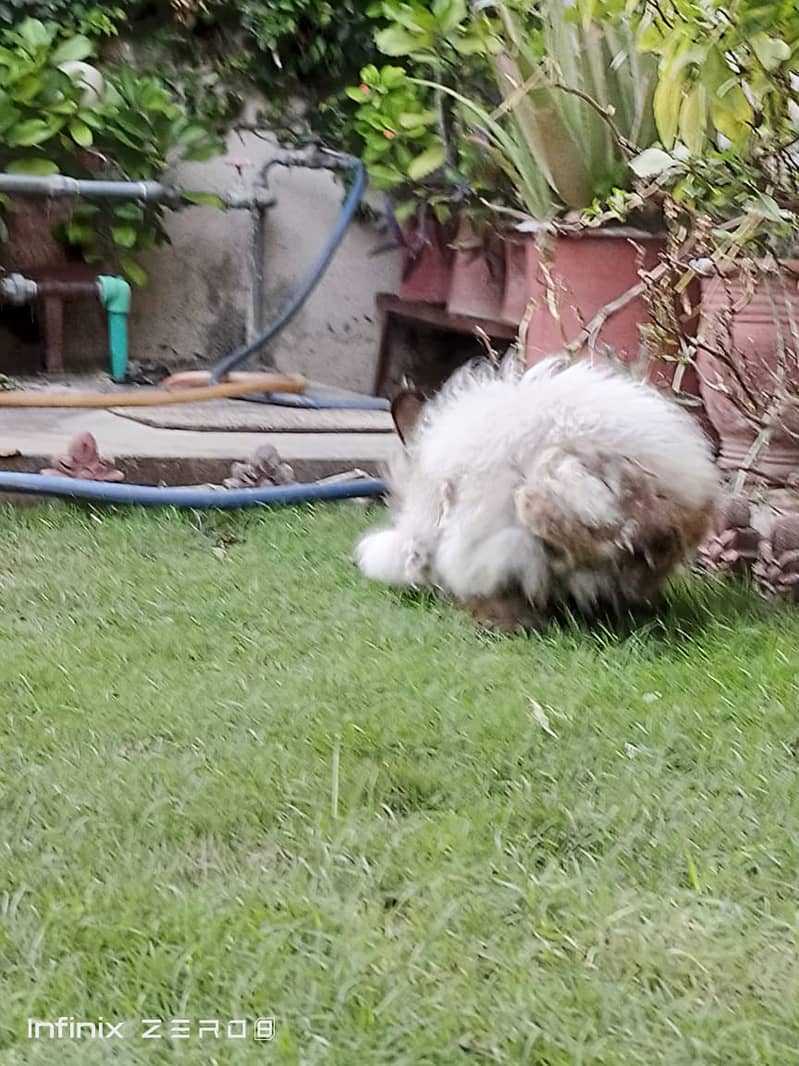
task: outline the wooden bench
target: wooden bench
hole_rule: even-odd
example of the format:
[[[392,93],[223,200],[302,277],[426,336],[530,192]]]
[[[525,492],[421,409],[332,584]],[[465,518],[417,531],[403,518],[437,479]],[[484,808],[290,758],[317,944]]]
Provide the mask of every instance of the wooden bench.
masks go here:
[[[448,313],[444,305],[415,301],[406,301],[393,294],[379,293],[375,299],[380,318],[380,340],[373,389],[373,395],[382,395],[388,378],[393,356],[393,335],[392,328],[397,321],[423,325],[446,332],[452,332],[473,336],[476,327],[480,328],[491,338],[512,341],[516,336],[518,327],[509,323]]]

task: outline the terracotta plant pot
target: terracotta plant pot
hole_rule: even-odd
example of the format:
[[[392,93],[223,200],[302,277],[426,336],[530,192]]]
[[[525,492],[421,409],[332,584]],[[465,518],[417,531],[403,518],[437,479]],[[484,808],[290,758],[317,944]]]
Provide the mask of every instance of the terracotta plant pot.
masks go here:
[[[403,228],[404,247],[403,252],[402,278],[399,294],[401,299],[412,302],[421,302],[445,305],[447,301],[451,284],[453,253],[451,246],[452,234],[450,229],[428,219],[422,227],[414,223]]]
[[[640,281],[639,270],[652,270],[665,243],[658,237],[632,240],[605,230],[584,235],[547,237],[544,252],[532,236],[525,241],[527,290],[528,299],[536,301],[527,331],[526,352],[528,365],[560,351],[579,336],[583,328],[602,309],[622,296]],[[648,321],[648,310],[643,297],[638,297],[610,315],[584,350],[600,355],[609,347],[625,365],[638,361],[641,348],[640,326]],[[639,250],[643,246],[643,262]]]
[[[504,322],[515,324],[521,323],[529,301],[526,262],[527,253],[526,248],[527,240],[507,236],[504,241],[505,281],[501,309],[501,317]]]
[[[746,467],[752,475],[778,487],[799,478],[799,409],[779,399],[778,377],[783,379],[783,392],[794,398],[799,394],[799,287],[799,260],[782,260],[779,271],[761,271],[752,279],[739,275],[703,279],[697,363],[702,395],[710,418],[718,432],[721,442],[719,464],[730,473]],[[759,433],[759,422],[773,404],[772,433],[754,456],[751,451]],[[747,409],[755,414],[754,423],[744,416]]]
[[[454,254],[451,284],[447,301],[447,310],[450,314],[493,321],[501,320],[505,290],[505,253],[501,237],[494,232],[484,236],[476,232],[467,221],[460,224],[454,243]]]
[[[505,277],[500,315],[504,322],[520,323],[526,313],[530,313],[526,336],[526,358],[529,366],[580,339],[584,327],[600,312],[639,283],[641,270],[650,270],[658,264],[665,240],[657,236],[636,235],[634,241],[628,236],[608,229],[579,236],[546,236],[543,250],[532,235],[507,235],[504,241]],[[626,365],[636,364],[646,351],[640,328],[649,323],[649,309],[642,294],[609,314],[601,328],[574,354],[602,359],[607,347]],[[674,359],[653,357],[646,363],[646,380],[657,387],[685,398],[710,439],[716,444],[716,436],[701,403],[698,374],[693,366],[680,366]],[[682,326],[688,338],[696,335],[696,318]],[[699,287],[688,293],[689,303],[696,308],[699,301]]]

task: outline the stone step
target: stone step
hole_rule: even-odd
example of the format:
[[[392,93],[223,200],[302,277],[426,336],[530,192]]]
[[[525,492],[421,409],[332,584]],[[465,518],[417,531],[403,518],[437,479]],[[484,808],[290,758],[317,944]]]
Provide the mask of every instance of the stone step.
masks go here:
[[[114,459],[130,483],[153,484],[189,484],[218,483],[227,475],[232,462],[249,458],[258,448],[270,443],[293,468],[299,481],[313,480],[356,467],[377,476],[396,440],[390,428],[377,432],[373,412],[368,412],[369,429],[365,432],[333,430],[303,432],[296,419],[306,412],[293,412],[295,429],[281,432],[233,432],[202,429],[167,429],[146,425],[110,411],[69,408],[0,409],[0,469],[36,471],[49,464],[53,457],[66,454],[71,441],[79,434],[89,432],[95,437],[102,458]],[[341,412],[343,423],[353,426],[352,412]]]

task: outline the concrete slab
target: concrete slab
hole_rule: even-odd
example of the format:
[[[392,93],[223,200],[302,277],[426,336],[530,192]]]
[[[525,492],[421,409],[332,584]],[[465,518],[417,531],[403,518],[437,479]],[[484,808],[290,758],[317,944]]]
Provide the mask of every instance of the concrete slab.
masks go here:
[[[225,432],[314,433],[390,433],[394,427],[389,411],[365,410],[316,410],[233,400],[213,400],[204,403],[154,407],[114,408],[112,413],[147,426],[164,429]]]
[[[272,433],[226,432],[163,429],[144,425],[108,411],[61,408],[0,409],[0,468],[22,470],[38,470],[54,456],[64,454],[74,436],[87,431],[95,436],[102,457],[115,459],[129,481],[144,484],[194,484],[220,481],[228,472],[231,462],[248,458],[259,447],[268,443],[276,447],[282,458],[293,466],[299,480],[311,480],[356,467],[378,475],[394,444],[393,432],[276,432]]]

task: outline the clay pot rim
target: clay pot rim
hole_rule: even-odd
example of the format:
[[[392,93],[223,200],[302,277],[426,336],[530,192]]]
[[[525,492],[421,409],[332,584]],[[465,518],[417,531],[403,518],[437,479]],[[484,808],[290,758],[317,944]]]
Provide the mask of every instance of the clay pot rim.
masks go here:
[[[652,241],[662,242],[667,238],[666,229],[654,231],[620,225],[611,225],[595,227],[588,227],[578,230],[562,228],[555,222],[539,222],[532,219],[530,223],[520,223],[530,228],[522,230],[515,226],[502,233],[514,239],[528,240],[542,234],[562,239],[579,241],[585,239],[607,238],[621,240]]]
[[[775,276],[779,273],[785,274],[799,283],[799,257],[785,258],[776,259],[781,271],[764,270],[762,277]],[[743,272],[739,269],[732,269],[721,274],[716,273],[709,276],[701,276],[699,279],[703,289],[715,286],[724,282],[730,282],[737,283],[741,278]],[[765,264],[766,260],[761,258],[753,260],[757,264]]]
[[[776,261],[780,268],[790,273],[799,275],[799,256],[794,257],[780,257],[771,261],[763,259],[762,257],[753,259],[754,264],[760,265]],[[742,272],[739,270],[731,270],[730,276],[736,276]]]

